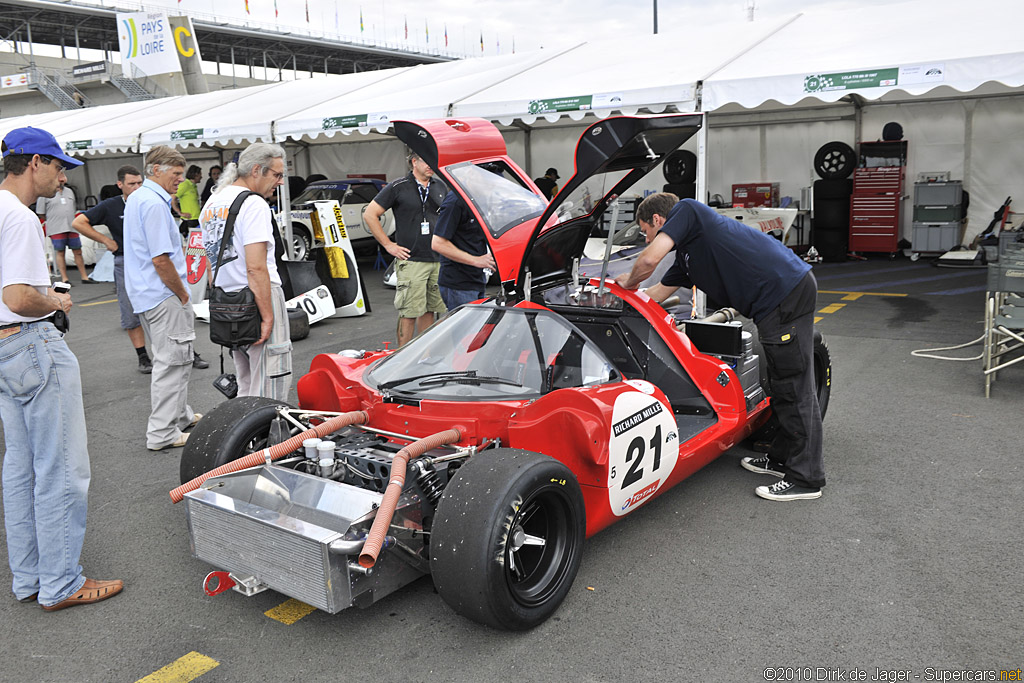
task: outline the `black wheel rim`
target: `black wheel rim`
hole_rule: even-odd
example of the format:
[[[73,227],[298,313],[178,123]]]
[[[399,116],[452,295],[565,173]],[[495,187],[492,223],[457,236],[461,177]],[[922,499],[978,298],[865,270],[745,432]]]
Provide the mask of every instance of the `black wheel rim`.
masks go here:
[[[572,509],[562,489],[539,489],[520,506],[510,525],[504,554],[506,579],[512,595],[519,604],[530,607],[544,604],[560,586],[576,550],[576,543]]]

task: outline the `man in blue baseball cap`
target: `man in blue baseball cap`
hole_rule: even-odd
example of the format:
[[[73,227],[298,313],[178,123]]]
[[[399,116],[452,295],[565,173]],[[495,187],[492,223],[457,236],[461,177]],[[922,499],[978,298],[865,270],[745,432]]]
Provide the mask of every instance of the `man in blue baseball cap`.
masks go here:
[[[51,289],[40,223],[28,206],[39,197],[53,197],[65,178],[64,169],[83,163],[66,155],[49,132],[28,127],[9,131],[1,145],[5,177],[0,186],[0,410],[5,442],[2,477],[4,516],[13,594],[21,602],[37,601],[46,612],[97,602],[116,595],[124,588],[121,580],[101,581],[86,578],[79,563],[85,532],[90,467],[79,364],[50,317],[57,311],[68,312],[71,306],[70,296]]]

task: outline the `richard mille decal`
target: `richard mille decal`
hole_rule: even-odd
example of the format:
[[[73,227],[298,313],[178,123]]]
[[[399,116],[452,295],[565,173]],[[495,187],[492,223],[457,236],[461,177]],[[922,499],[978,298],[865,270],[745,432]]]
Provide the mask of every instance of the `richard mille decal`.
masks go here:
[[[608,493],[611,510],[617,516],[623,516],[635,509],[659,490],[673,470],[678,458],[678,437],[672,412],[658,399],[645,393],[630,391],[618,396],[614,404],[609,449]]]

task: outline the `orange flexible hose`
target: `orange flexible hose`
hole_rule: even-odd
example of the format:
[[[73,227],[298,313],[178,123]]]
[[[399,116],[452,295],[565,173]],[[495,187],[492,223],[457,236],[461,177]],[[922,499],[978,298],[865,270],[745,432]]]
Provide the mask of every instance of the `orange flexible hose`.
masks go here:
[[[366,568],[373,567],[381,549],[392,520],[399,498],[404,487],[407,462],[418,457],[430,450],[443,445],[457,442],[461,437],[460,431],[453,428],[429,436],[412,443],[400,450],[393,458],[389,482],[358,560],[360,565]]]
[[[170,496],[174,504],[180,502],[185,494],[198,488],[209,478],[261,465],[268,459],[276,460],[300,448],[304,439],[324,437],[342,428],[355,424],[365,424],[370,420],[367,411],[353,411],[328,419],[324,422],[283,442],[227,463],[201,475],[171,491]]]

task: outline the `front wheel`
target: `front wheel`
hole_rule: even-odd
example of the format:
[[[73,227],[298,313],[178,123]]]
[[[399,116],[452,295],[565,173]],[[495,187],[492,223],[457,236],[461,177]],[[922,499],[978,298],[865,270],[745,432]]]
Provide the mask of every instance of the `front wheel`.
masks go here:
[[[582,493],[574,475],[565,465],[547,456],[516,449],[496,449],[473,456],[459,470],[445,490],[436,510],[430,545],[430,565],[435,585],[443,600],[459,614],[492,627],[509,630],[526,630],[541,624],[555,612],[570,590],[580,564],[586,524]]]
[[[203,417],[192,431],[183,450],[180,465],[180,480],[183,484],[220,466],[266,447],[268,442],[271,423],[277,416],[277,408],[288,404],[276,400],[255,396],[244,396],[223,402]]]

